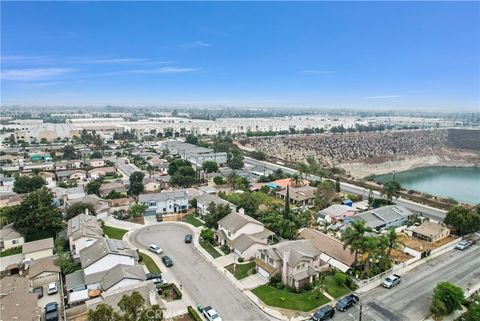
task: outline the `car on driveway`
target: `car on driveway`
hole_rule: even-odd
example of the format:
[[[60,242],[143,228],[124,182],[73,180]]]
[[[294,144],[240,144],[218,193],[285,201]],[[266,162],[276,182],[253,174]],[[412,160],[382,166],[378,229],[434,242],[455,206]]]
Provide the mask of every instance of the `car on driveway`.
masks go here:
[[[206,306],[208,307],[203,308],[203,314],[206,318],[209,321],[222,321],[221,317],[218,314],[211,306]]]
[[[191,243],[193,238],[194,237],[190,234],[186,234],[188,235],[185,235],[185,243]]]
[[[37,287],[32,290],[34,291],[32,292],[37,293],[39,299],[43,297],[43,287]]]
[[[166,279],[160,274],[156,273],[147,273],[146,275],[146,279],[151,281],[155,284],[161,284],[166,283]]]
[[[331,319],[334,317],[335,313],[335,309],[330,305],[327,305],[318,310],[313,314],[312,319],[314,321],[322,321],[326,320]]]
[[[45,305],[45,321],[58,321],[58,304],[55,302],[51,302]]]
[[[344,312],[351,307],[355,306],[358,302],[359,304],[359,298],[358,296],[354,294],[351,294],[344,297],[336,303],[335,308],[340,311]]]
[[[159,246],[154,244],[150,244],[149,246],[148,244],[148,249],[152,252],[157,254],[161,254],[163,251]]]
[[[56,294],[58,292],[58,288],[56,283],[55,282],[53,283],[48,284],[47,294],[49,295]]]
[[[472,241],[468,240],[464,240],[460,242],[455,246],[455,249],[461,250],[465,250],[466,249],[472,245]]]
[[[163,256],[162,258],[162,262],[166,265],[165,266],[169,267],[173,266],[173,262],[170,257],[166,256]]]

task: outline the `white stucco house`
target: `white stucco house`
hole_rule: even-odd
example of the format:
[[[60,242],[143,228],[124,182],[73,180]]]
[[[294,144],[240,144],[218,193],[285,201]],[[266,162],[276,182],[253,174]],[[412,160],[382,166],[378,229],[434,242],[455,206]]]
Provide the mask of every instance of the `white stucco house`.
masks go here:
[[[147,209],[144,214],[146,216],[158,214],[171,214],[180,212],[184,212],[188,210],[189,206],[188,192],[185,190],[176,190],[172,191],[163,191],[159,193],[143,194],[139,194],[138,202],[147,206]]]

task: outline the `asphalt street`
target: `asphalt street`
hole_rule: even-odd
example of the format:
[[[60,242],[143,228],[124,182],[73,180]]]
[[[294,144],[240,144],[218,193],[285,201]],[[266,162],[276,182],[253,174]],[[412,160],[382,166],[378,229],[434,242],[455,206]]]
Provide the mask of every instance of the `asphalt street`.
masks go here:
[[[184,244],[184,235],[191,233],[188,227],[182,225],[164,224],[160,224],[147,227],[134,232],[130,239],[133,244],[139,248],[146,249],[146,245],[153,243],[156,244],[164,250],[164,255],[168,255],[172,258],[174,266],[170,268],[174,275],[181,283],[183,288],[196,303],[206,306],[211,305],[217,310],[224,321],[249,321],[272,320],[254,304],[239,290],[235,287],[210,263],[194,248],[193,244]],[[164,270],[168,268],[163,265],[159,268]]]
[[[429,308],[433,294],[433,290],[437,283],[444,281],[452,282],[466,289],[480,283],[480,245],[475,245],[464,251],[453,250],[435,259],[412,270],[402,277],[401,284],[391,289],[386,289],[382,287],[378,287],[359,298],[363,307],[362,321],[417,321],[424,320],[429,314]],[[334,320],[350,321],[358,320],[359,307],[357,306],[344,313],[337,311]]]
[[[413,202],[400,198],[394,200],[395,203],[403,206],[415,212],[420,213],[428,217],[436,220],[443,221],[446,214],[445,211],[428,206]],[[280,168],[286,173],[291,174],[297,173],[298,171],[294,169],[289,168],[276,164],[264,161],[256,160],[245,156],[245,163],[256,166],[265,167],[265,168],[273,171]],[[368,190],[357,186],[345,183],[341,183],[341,190],[348,193],[356,194],[361,195],[365,198],[369,197],[368,196]],[[307,175],[307,179],[312,180],[320,180],[321,178],[317,176],[311,175]],[[373,193],[375,197],[380,197],[380,193],[375,191]]]
[[[114,159],[113,161],[116,165],[119,171],[121,171],[127,179],[128,180],[130,176],[133,172],[138,171],[138,169],[134,166],[132,164],[128,164],[126,163],[126,159],[122,158],[117,158],[116,160]]]

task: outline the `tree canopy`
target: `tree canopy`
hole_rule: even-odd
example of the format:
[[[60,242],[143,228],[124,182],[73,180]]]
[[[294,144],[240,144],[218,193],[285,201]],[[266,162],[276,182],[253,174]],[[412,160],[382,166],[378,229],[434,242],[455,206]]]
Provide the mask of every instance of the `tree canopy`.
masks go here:
[[[195,170],[190,166],[182,166],[177,169],[176,169],[174,174],[171,176],[170,181],[173,185],[175,185],[183,187],[189,187],[196,183],[197,179]]]
[[[214,161],[206,161],[202,164],[202,168],[205,172],[210,173],[218,172],[219,168],[218,164]]]
[[[27,241],[36,240],[51,237],[55,237],[58,232],[63,228],[63,219],[61,211],[53,204],[53,195],[47,188],[43,188],[29,194],[16,208],[14,215],[14,227],[20,234],[24,235]]]
[[[229,205],[228,204],[224,205],[216,205],[214,202],[210,203],[207,209],[209,213],[204,217],[205,225],[206,226],[210,228],[218,228],[218,221],[225,217],[226,216],[231,213],[231,210]]]
[[[169,164],[168,170],[168,174],[171,176],[173,176],[180,167],[188,166],[191,167],[191,163],[189,161],[181,159],[173,159]]]
[[[143,172],[136,171],[131,174],[129,180],[130,184],[128,192],[129,195],[133,195],[136,196],[140,194],[144,191],[143,179],[145,175]]]
[[[454,206],[449,209],[444,220],[444,223],[453,227],[453,228],[457,234],[462,235],[472,233],[480,229],[480,214],[472,210],[466,208],[462,206]]]
[[[38,176],[21,176],[16,178],[14,182],[13,189],[12,189],[15,193],[22,194],[31,192],[39,189],[43,187],[46,183],[44,179],[42,177]]]
[[[96,211],[94,206],[92,204],[84,203],[78,203],[74,204],[69,207],[68,208],[66,212],[65,220],[68,220],[80,214],[84,213],[87,208],[91,216],[92,215],[96,215]]]
[[[393,197],[397,198],[401,189],[401,185],[398,182],[394,181],[388,181],[390,182],[386,182],[383,187],[382,195],[385,195],[388,200],[391,201]]]
[[[63,159],[69,160],[78,158],[78,156],[76,152],[75,151],[74,147],[71,145],[66,145],[63,149]]]
[[[463,289],[459,287],[454,284],[447,282],[441,282],[435,287],[431,310],[436,316],[447,315],[453,312],[453,311],[461,309],[461,305],[465,300],[464,293]]]

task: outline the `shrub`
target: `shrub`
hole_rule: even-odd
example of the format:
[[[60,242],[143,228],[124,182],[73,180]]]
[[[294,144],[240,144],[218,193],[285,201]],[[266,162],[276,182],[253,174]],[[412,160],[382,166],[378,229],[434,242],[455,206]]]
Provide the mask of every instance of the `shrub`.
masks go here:
[[[349,275],[348,277],[347,275],[345,285],[351,290],[353,291],[357,289],[358,287],[358,286]]]
[[[190,316],[196,321],[203,321],[203,320],[197,312],[192,306],[188,306],[187,309]]]
[[[243,257],[239,257],[238,260],[239,264],[240,263],[244,262],[244,258]]]
[[[432,303],[430,307],[430,311],[436,316],[443,316],[449,314],[445,305],[442,301],[435,299]]]
[[[338,272],[337,271],[334,275],[335,282],[339,285],[345,285],[347,277],[344,273]]]
[[[178,288],[176,285],[177,284],[172,283],[172,288],[175,294],[175,298],[173,299],[178,300],[180,300],[182,297],[182,293]]]
[[[217,176],[213,178],[213,182],[217,185],[221,185],[225,184],[225,182],[222,176]]]

